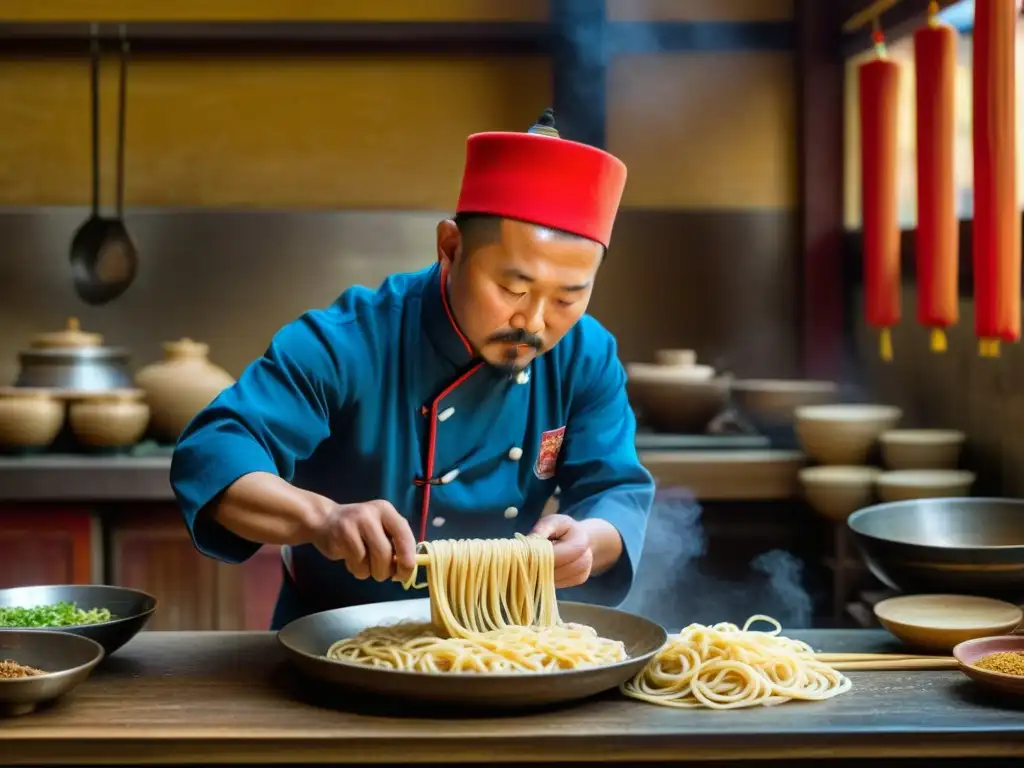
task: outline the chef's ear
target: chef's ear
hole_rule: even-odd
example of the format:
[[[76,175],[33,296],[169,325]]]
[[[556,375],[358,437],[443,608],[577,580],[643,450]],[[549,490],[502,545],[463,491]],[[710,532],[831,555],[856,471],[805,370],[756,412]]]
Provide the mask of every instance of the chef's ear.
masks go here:
[[[462,253],[462,235],[453,219],[444,219],[437,225],[437,253],[440,264],[445,268],[450,268]]]

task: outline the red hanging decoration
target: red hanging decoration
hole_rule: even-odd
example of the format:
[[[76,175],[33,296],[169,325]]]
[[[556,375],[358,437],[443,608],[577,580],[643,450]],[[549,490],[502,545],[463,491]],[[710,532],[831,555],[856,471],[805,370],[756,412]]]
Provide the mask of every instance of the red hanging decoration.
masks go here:
[[[883,360],[892,360],[891,327],[900,321],[901,311],[900,234],[898,218],[897,183],[897,147],[899,66],[887,58],[881,31],[875,30],[876,58],[859,66],[859,88],[865,304],[867,323],[880,330],[880,353]]]
[[[1016,185],[1015,45],[1018,4],[1016,0],[976,0],[973,36],[973,138],[974,194],[973,257],[975,288],[975,322],[980,354],[987,357],[998,357],[1000,340],[1017,341],[1020,337],[1021,311],[1021,227]]]
[[[937,22],[937,3],[932,2],[929,8],[929,24],[914,33],[914,52],[916,92],[917,227],[916,231],[917,317],[920,324],[931,329],[931,350],[939,353],[947,349],[946,329],[956,324],[959,316],[958,277],[958,220],[955,205],[954,151],[955,117],[954,107],[957,54],[956,32],[951,26]]]

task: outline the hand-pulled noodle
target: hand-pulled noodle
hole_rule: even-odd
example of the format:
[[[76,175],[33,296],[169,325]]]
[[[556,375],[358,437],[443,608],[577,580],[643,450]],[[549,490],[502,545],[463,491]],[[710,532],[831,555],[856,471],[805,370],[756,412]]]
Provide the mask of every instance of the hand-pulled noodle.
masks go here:
[[[590,627],[563,622],[559,616],[554,579],[554,556],[552,542],[542,537],[517,534],[515,539],[477,540],[443,540],[420,543],[418,551],[429,556],[425,583],[418,580],[418,567],[404,584],[405,588],[429,588],[431,623],[406,623],[370,628],[333,644],[325,655],[330,659],[388,669],[421,672],[541,673],[598,666],[624,660],[627,655],[623,643],[602,638]]]

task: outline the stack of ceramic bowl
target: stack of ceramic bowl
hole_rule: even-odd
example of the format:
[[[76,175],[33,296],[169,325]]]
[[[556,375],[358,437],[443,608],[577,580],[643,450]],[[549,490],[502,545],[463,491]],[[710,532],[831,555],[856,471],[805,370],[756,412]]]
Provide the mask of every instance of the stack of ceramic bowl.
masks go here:
[[[727,408],[729,396],[729,380],[717,375],[713,367],[698,364],[693,350],[666,350],[656,352],[656,363],[627,363],[627,389],[631,403],[637,410],[642,421],[658,432],[680,434],[703,434],[714,418]]]
[[[888,471],[881,473],[876,480],[877,494],[882,502],[929,498],[956,497],[969,496],[975,479],[975,474],[958,468],[965,435],[961,431],[932,429],[912,430],[889,430],[880,436],[883,461]]]
[[[731,400],[741,415],[760,433],[770,438],[773,445],[778,448],[788,448],[795,447],[794,423],[796,410],[802,406],[834,403],[838,398],[839,387],[836,383],[827,381],[774,379],[746,379],[733,381],[731,389]]]
[[[902,417],[902,411],[894,406],[867,404],[806,405],[795,410],[795,431],[802,450],[816,466],[804,468],[799,475],[807,500],[814,510],[829,520],[840,523],[857,510],[874,502],[876,480],[882,470],[872,466],[871,461],[880,435],[894,428]]]

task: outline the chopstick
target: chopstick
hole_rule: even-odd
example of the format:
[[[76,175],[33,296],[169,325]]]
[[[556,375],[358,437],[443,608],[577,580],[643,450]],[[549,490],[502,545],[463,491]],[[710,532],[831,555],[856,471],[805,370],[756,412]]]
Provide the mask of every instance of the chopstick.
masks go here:
[[[897,659],[889,661],[884,660],[853,662],[840,662],[829,664],[835,669],[841,671],[898,671],[921,670],[936,670],[957,669],[959,665],[957,661],[953,658],[936,657],[935,659]]]
[[[943,656],[908,655],[892,654],[862,654],[849,653],[845,654],[817,654],[816,658],[840,671],[899,671],[922,670],[941,670],[958,668],[958,663],[953,657]]]
[[[425,554],[417,554],[415,557],[415,562],[416,566],[421,567],[425,567],[429,566],[429,555]],[[397,557],[393,557],[393,562],[397,562]]]
[[[879,653],[818,653],[814,655],[817,660],[825,662],[850,662],[873,661],[886,661],[912,659],[943,659],[948,657],[944,656],[909,654]]]

